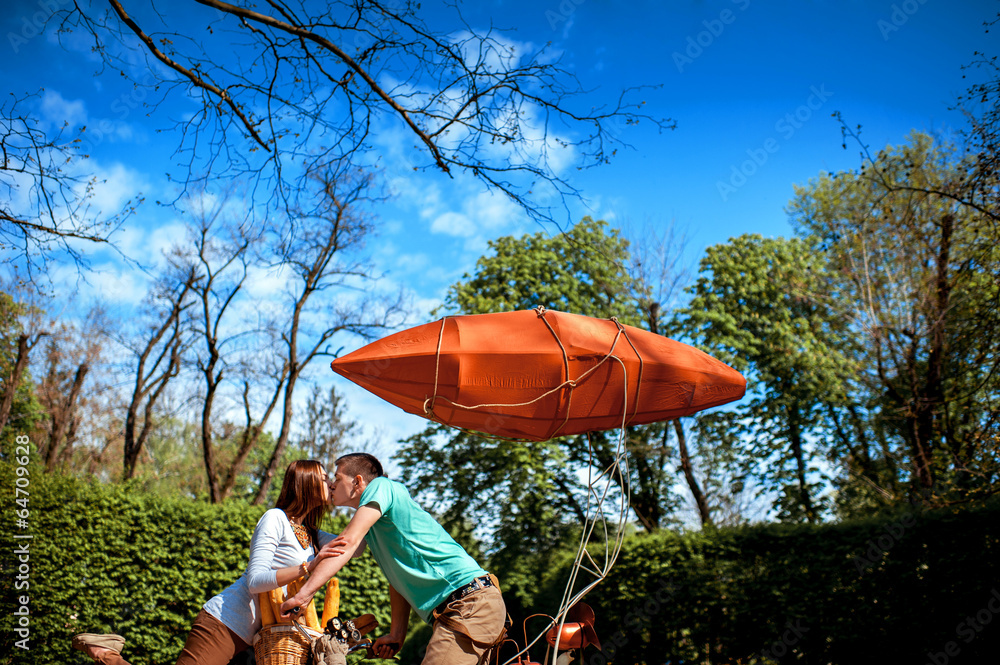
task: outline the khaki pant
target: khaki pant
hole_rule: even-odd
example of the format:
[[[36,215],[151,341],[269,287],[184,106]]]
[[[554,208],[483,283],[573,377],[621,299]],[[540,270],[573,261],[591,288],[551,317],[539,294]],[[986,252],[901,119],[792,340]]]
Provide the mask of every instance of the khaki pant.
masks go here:
[[[433,627],[433,632],[421,665],[476,665],[483,654],[500,635],[506,621],[506,608],[500,591],[495,587],[485,587],[449,604],[440,616],[445,617],[450,621],[435,620]],[[447,624],[453,621],[459,623],[469,635],[453,630]]]
[[[251,647],[237,635],[213,616],[202,610],[195,619],[184,647],[175,665],[227,665],[236,654]],[[96,661],[104,665],[130,665],[121,655],[113,651],[107,652]]]

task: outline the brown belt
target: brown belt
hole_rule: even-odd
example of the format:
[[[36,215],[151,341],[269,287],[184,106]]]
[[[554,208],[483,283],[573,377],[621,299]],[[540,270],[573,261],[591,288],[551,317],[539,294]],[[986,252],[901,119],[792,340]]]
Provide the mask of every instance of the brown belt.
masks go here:
[[[448,604],[454,601],[465,597],[475,591],[489,587],[494,587],[495,585],[489,575],[476,578],[469,583],[453,591],[434,611],[437,614],[443,613]]]

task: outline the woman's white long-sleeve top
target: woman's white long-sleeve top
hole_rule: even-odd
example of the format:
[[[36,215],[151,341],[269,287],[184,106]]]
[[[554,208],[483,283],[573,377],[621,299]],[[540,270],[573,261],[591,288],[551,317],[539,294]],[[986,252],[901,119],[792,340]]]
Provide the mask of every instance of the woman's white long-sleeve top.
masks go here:
[[[248,644],[252,644],[253,638],[261,626],[260,611],[257,594],[277,588],[276,570],[310,561],[316,553],[312,546],[303,548],[297,539],[284,511],[275,507],[265,512],[257,524],[251,541],[248,565],[243,575],[233,584],[206,602],[203,608],[229,628]],[[319,546],[321,547],[334,538],[333,534],[319,531]]]

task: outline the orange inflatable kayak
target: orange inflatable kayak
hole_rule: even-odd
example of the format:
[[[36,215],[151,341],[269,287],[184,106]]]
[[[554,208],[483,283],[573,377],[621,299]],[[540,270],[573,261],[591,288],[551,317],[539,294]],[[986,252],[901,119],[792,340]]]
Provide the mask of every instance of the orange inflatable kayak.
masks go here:
[[[385,337],[332,362],[333,370],[405,411],[452,426],[501,437],[540,441],[560,436],[618,428],[625,424],[643,424],[684,416],[742,398],[747,384],[739,372],[694,347],[612,320],[539,309],[501,313],[448,317]]]

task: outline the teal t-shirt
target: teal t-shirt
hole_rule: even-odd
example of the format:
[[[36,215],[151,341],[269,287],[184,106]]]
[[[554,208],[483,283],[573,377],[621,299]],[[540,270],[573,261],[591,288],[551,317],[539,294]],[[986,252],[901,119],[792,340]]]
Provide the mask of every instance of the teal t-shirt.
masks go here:
[[[376,504],[382,515],[365,537],[374,557],[392,586],[403,595],[424,621],[430,622],[433,610],[455,590],[476,578],[487,574],[443,528],[434,518],[414,502],[403,485],[380,476],[368,484],[361,497],[359,506]]]

